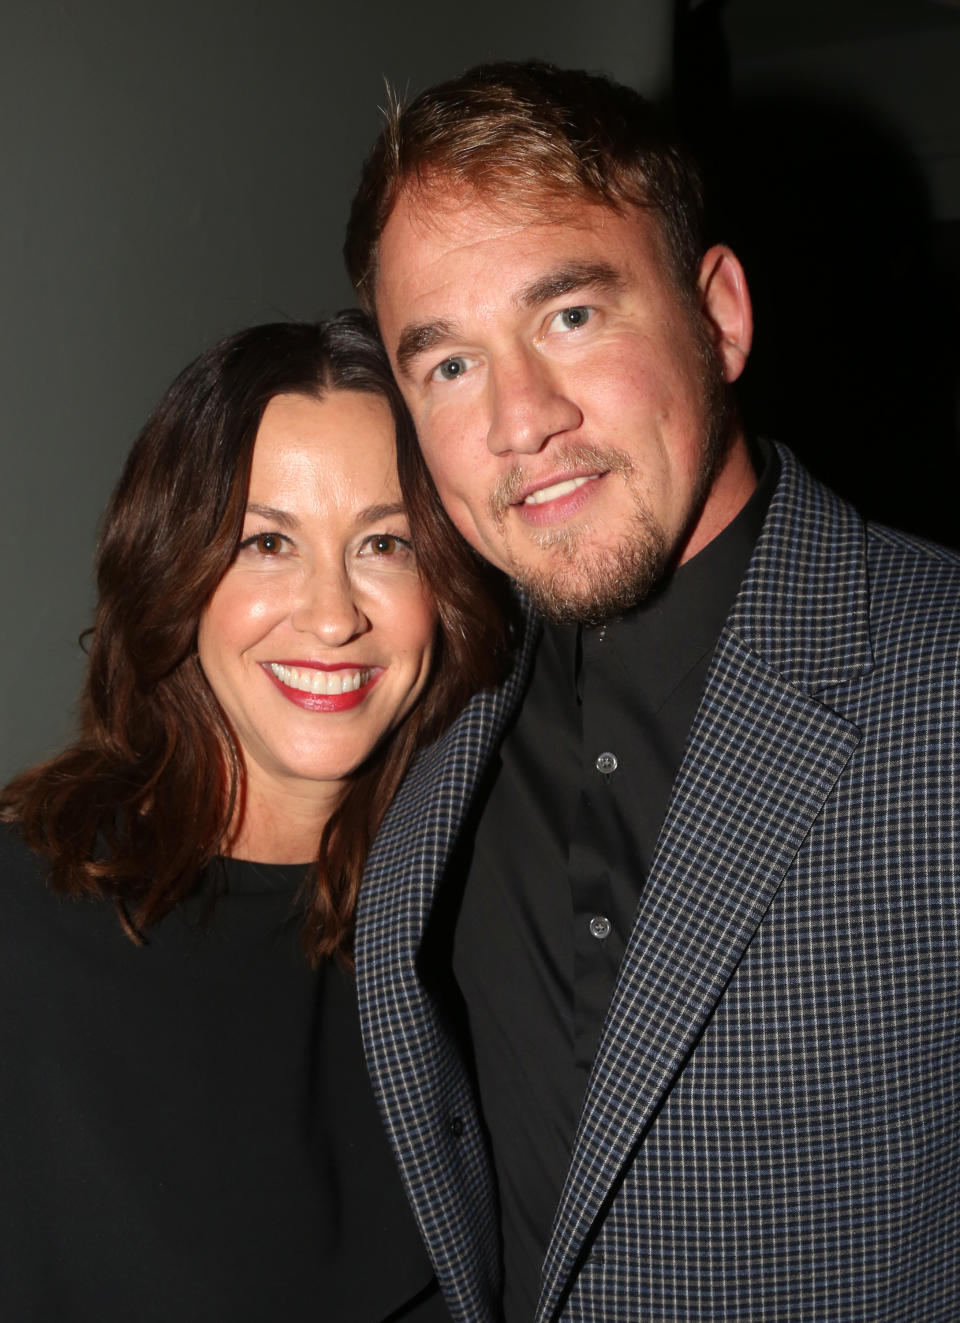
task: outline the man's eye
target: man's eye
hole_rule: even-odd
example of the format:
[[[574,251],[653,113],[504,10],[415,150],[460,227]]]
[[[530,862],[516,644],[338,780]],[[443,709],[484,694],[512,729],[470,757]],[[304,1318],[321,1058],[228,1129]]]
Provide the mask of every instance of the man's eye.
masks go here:
[[[577,330],[584,326],[593,315],[594,310],[586,306],[575,306],[561,310],[552,320],[549,329],[554,330]]]
[[[433,379],[447,381],[455,380],[464,374],[467,368],[467,360],[459,356],[453,356],[440,363],[431,374]]]

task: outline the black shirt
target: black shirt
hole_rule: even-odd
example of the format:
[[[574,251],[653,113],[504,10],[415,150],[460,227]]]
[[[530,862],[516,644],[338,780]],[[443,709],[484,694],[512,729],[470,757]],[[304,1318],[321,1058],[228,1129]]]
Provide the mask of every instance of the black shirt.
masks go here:
[[[546,626],[520,714],[507,736],[481,805],[471,853],[467,844],[460,862],[466,877],[454,941],[454,974],[465,1002],[483,1112],[490,1132],[500,1192],[505,1264],[505,1311],[508,1323],[524,1323],[534,1316],[542,1262],[569,1161],[580,1108],[621,960],[719,634],[750,558],[776,479],[776,457],[765,450],[762,480],[743,510],[706,548],[676,571],[656,594],[622,618],[598,627]]]
[[[353,977],[334,962],[313,972],[301,952],[293,902],[304,868],[228,862],[208,925],[197,902],[177,909],[148,931],[148,945],[139,950],[125,937],[110,904],[61,899],[44,884],[42,867],[9,827],[0,829],[0,1146],[0,1318],[21,1323],[215,1323],[375,1322],[386,1318],[431,1323],[447,1319],[381,1126],[363,1062]]]

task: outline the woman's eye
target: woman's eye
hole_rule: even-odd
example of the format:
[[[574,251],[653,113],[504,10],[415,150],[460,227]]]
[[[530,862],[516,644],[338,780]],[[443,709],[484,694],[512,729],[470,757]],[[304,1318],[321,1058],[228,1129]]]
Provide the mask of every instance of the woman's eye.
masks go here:
[[[258,534],[254,534],[242,540],[239,547],[239,551],[249,550],[256,554],[271,557],[278,555],[283,549],[284,540],[283,536],[274,532],[264,532]]]
[[[396,535],[384,533],[372,535],[366,539],[361,551],[372,556],[385,558],[394,557],[405,554],[412,554],[412,546],[407,540]]]
[[[576,330],[582,328],[590,319],[593,315],[594,310],[586,306],[575,306],[562,310],[553,317],[549,330]]]
[[[460,356],[453,356],[440,363],[433,371],[431,375],[434,380],[450,381],[455,380],[464,374],[467,368],[467,360]]]

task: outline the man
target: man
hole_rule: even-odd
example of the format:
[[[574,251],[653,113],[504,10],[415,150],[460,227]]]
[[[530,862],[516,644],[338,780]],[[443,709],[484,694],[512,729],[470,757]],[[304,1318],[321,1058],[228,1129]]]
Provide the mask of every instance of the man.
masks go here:
[[[698,179],[639,97],[602,79],[533,64],[489,66],[426,92],[391,118],[367,164],[351,217],[345,253],[359,294],[376,315],[443,503],[465,539],[519,584],[529,611],[516,665],[500,693],[481,696],[409,777],[374,854],[358,929],[358,979],[371,1071],[413,1203],[455,1316],[475,1323],[500,1311],[498,1235],[504,1251],[503,1313],[518,1320],[943,1320],[960,1315],[956,1244],[960,1201],[957,804],[960,559],[948,552],[864,523],[781,448],[749,444],[728,397],[751,346],[751,313],[744,273],[729,248],[702,245]],[[470,1050],[456,1052],[449,1003],[428,992],[446,922],[452,927],[452,972],[465,1004]],[[484,1121],[476,1115],[467,1068],[474,1068]]]

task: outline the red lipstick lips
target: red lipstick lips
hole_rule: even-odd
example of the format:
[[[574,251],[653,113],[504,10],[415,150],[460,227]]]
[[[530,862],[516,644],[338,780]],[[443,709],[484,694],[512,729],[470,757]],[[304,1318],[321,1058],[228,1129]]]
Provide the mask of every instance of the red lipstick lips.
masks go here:
[[[306,711],[321,713],[337,713],[347,711],[360,705],[368,695],[383,673],[382,668],[343,665],[335,666],[322,666],[315,663],[270,662],[261,664],[266,674],[287,700]],[[310,671],[328,673],[347,670],[353,674],[368,675],[367,679],[356,688],[350,687],[339,693],[314,692],[301,686],[296,682],[303,679],[304,673]]]

